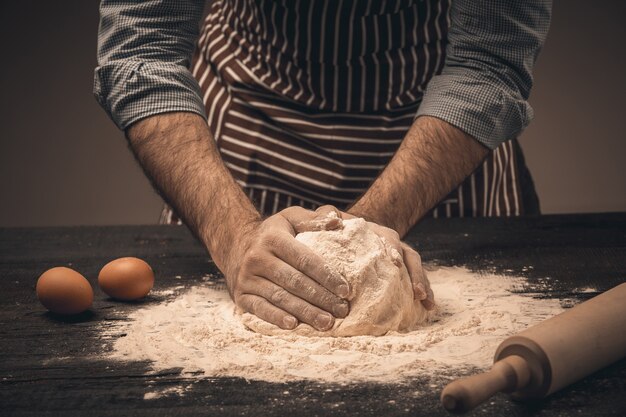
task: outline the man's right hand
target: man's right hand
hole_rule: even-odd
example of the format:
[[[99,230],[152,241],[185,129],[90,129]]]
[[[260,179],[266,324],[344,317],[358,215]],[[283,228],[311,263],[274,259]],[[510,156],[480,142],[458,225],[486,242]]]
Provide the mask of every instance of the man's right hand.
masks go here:
[[[309,248],[294,238],[296,234],[311,228],[337,228],[341,219],[324,216],[328,209],[319,209],[315,212],[298,207],[289,208],[263,221],[224,164],[206,123],[201,117],[190,113],[165,113],[143,119],[133,124],[126,132],[132,149],[144,170],[161,194],[184,220],[192,232],[203,242],[215,263],[225,276],[233,299],[239,307],[283,328],[292,329],[300,322],[307,323],[320,330],[327,330],[333,326],[335,317],[346,317],[349,307],[345,300],[349,293],[349,285],[338,273],[325,266],[325,262]]]
[[[298,207],[290,207],[264,220],[254,222],[243,229],[240,237],[231,249],[225,272],[227,282],[232,298],[239,308],[283,329],[293,329],[302,321],[321,331],[329,330],[334,324],[335,318],[345,318],[349,311],[349,305],[346,300],[350,293],[349,283],[337,272],[331,269],[321,257],[304,244],[295,239],[295,235],[312,226],[318,230],[329,230],[337,227],[340,222],[337,217],[327,216],[325,210],[314,212]]]

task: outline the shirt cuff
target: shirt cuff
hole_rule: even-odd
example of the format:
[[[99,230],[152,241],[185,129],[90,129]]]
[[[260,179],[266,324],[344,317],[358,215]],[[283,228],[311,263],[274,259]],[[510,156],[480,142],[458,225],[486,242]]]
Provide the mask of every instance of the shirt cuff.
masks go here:
[[[186,67],[172,63],[125,60],[97,67],[95,71],[94,82],[94,94],[96,99],[119,128],[123,130],[138,120],[161,113],[179,111],[196,113],[206,119],[205,108],[201,98],[200,88],[197,82]]]
[[[431,78],[416,117],[423,116],[432,116],[447,122],[471,136],[490,149],[495,149],[504,141],[517,137],[533,118],[533,111],[527,101],[519,97],[513,96],[510,88],[500,86],[492,80],[457,74],[442,74]]]

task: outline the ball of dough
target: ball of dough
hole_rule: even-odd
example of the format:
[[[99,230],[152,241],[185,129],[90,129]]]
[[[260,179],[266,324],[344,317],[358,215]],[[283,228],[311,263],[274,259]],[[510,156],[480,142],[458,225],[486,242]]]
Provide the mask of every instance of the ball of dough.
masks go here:
[[[359,218],[343,221],[343,227],[336,230],[300,233],[295,238],[311,248],[320,255],[350,283],[352,290],[350,305],[350,312],[345,319],[336,319],[333,328],[325,332],[318,331],[306,324],[300,324],[292,331],[281,329],[248,313],[242,314],[242,320],[247,327],[257,332],[270,335],[295,333],[308,336],[336,336],[383,335],[391,331],[405,332],[414,330],[430,316],[419,300],[414,300],[411,281],[405,265],[398,266],[394,262],[400,255],[370,228],[364,219]]]

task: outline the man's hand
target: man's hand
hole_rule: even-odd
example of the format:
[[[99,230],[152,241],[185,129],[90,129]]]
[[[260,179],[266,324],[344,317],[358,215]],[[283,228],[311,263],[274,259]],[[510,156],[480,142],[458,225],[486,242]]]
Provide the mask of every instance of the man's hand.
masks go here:
[[[339,297],[348,297],[350,289],[344,279],[327,267],[321,258],[294,238],[295,234],[313,228],[336,228],[340,221],[336,219],[318,219],[320,214],[300,208],[290,208],[264,221],[224,165],[205,121],[197,115],[188,113],[168,113],[144,119],[132,125],[127,134],[131,148],[148,176],[161,194],[176,210],[193,233],[204,243],[216,265],[224,274],[234,300],[241,308],[283,328],[294,328],[300,320],[320,330],[327,330],[333,326],[335,317],[345,317],[350,306]]]
[[[401,260],[406,267],[411,279],[414,296],[414,299],[421,301],[423,306],[428,310],[435,309],[434,295],[430,287],[430,284],[422,265],[421,258],[417,251],[416,251],[407,244],[401,241],[397,232],[392,229],[370,222],[368,222],[370,226],[377,234],[385,239],[386,243],[399,253]]]
[[[339,217],[325,217],[325,211],[312,212],[299,207],[290,207],[264,220],[251,225],[241,239],[232,243],[228,264],[225,272],[227,283],[233,299],[240,308],[284,329],[294,329],[300,321],[306,323],[321,331],[329,330],[334,324],[335,317],[343,318],[349,313],[349,304],[345,300],[350,294],[349,284],[338,272],[331,269],[322,258],[305,245],[294,238],[296,234],[304,231],[333,229],[340,225]]]
[[[434,308],[433,296],[418,253],[399,240],[421,217],[474,170],[488,154],[488,149],[472,137],[446,122],[432,117],[423,116],[416,119],[391,161],[369,188],[348,210],[350,214],[373,222],[381,228],[379,232],[401,253],[412,280],[415,296],[428,309]]]

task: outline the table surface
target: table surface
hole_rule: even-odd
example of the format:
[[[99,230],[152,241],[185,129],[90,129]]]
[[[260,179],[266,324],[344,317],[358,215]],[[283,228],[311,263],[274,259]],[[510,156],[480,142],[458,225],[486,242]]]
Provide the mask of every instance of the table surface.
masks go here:
[[[63,319],[46,312],[36,299],[34,288],[39,275],[48,268],[61,265],[70,266],[82,272],[95,287],[98,269],[112,258],[131,255],[143,258],[157,270],[156,289],[163,290],[182,284],[176,275],[184,277],[186,286],[198,285],[206,275],[219,273],[202,248],[182,226],[121,226],[116,227],[20,228],[0,229],[0,415],[31,416],[78,416],[287,415],[449,415],[437,401],[444,383],[425,376],[399,384],[366,383],[342,385],[311,382],[271,383],[230,378],[188,378],[175,369],[161,372],[152,371],[148,362],[116,363],[97,358],[112,345],[99,334],[103,324],[125,318],[138,305],[112,302],[97,288],[92,310],[75,318]],[[626,280],[626,213],[548,216],[527,218],[426,220],[411,231],[406,240],[420,251],[425,262],[443,265],[463,265],[474,270],[489,270],[528,278],[530,291],[543,293],[545,297],[568,299],[594,296],[572,292],[575,287],[593,287],[603,291]],[[546,399],[530,403],[515,403],[501,393],[469,415],[626,416],[626,360],[622,360]],[[167,396],[144,401],[144,393],[192,383],[192,389],[183,396]],[[158,302],[149,297],[143,304]],[[551,285],[541,284],[546,277]],[[62,361],[51,360],[59,357],[68,358]]]

